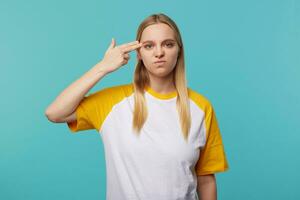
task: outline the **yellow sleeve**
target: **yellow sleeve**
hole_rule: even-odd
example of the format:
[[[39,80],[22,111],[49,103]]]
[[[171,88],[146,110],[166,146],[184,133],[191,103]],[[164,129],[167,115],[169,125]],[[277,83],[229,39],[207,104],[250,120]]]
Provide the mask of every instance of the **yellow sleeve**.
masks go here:
[[[82,130],[95,129],[99,130],[101,120],[101,116],[99,112],[99,106],[101,106],[97,104],[101,103],[101,97],[95,93],[88,96],[85,96],[78,106],[75,111],[76,115],[76,121],[71,122],[67,122],[67,124],[69,128],[72,132],[77,132]]]
[[[204,147],[200,149],[200,154],[199,159],[195,167],[196,173],[198,175],[202,175],[213,174],[219,172],[223,172],[229,169],[228,163],[226,157],[221,135],[218,125],[217,119],[216,118],[215,113],[211,105],[210,105],[205,114],[206,142]]]
[[[115,105],[127,96],[131,95],[133,91],[133,87],[131,83],[126,85],[121,85],[105,88],[89,95],[84,97],[78,106],[75,111],[77,120],[72,122],[68,123],[67,124],[69,128],[72,132],[77,132],[82,130],[95,129],[100,131],[102,125],[104,121],[111,111],[114,105]]]

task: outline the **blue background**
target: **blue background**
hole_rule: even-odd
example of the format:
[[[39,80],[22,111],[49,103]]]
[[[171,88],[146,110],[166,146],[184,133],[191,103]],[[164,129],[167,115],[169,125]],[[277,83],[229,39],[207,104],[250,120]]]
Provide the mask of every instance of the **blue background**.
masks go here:
[[[213,105],[217,115],[230,168],[229,172],[217,174],[218,196],[221,200],[292,199],[300,199],[299,185],[300,149],[299,113],[300,109],[300,67],[299,51],[300,43],[300,2],[291,0],[259,0],[243,1],[239,0],[215,1],[100,1],[93,0],[79,1],[38,0],[17,1],[1,0],[0,5],[1,100],[0,177],[0,199],[7,200],[25,199],[38,200],[62,199],[66,200],[105,199],[106,181],[103,145],[100,137],[95,130],[79,132],[73,135],[64,123],[55,124],[48,121],[44,114],[46,108],[60,92],[100,61],[109,45],[112,37],[116,39],[117,45],[135,40],[136,31],[140,22],[152,13],[162,12],[170,16],[179,26],[184,41],[188,86],[208,97]],[[103,78],[90,92],[96,91],[105,87],[132,82],[136,53],[132,51],[130,63]]]

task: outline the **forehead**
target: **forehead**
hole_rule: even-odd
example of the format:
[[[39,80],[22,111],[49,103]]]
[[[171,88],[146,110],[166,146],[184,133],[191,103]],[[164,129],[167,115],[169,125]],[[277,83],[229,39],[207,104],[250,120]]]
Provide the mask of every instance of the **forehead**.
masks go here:
[[[171,39],[175,40],[174,33],[174,31],[168,25],[163,23],[158,23],[160,24],[155,24],[148,26],[143,30],[141,38],[141,42],[146,41],[163,41],[167,39]]]

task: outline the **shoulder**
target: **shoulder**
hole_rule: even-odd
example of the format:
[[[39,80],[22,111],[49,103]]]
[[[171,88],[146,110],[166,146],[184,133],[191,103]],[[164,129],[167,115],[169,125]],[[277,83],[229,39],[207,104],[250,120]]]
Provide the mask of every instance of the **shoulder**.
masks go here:
[[[212,109],[212,105],[210,101],[206,96],[199,92],[189,87],[188,86],[188,91],[189,99],[190,99],[202,110],[206,113],[211,111]]]

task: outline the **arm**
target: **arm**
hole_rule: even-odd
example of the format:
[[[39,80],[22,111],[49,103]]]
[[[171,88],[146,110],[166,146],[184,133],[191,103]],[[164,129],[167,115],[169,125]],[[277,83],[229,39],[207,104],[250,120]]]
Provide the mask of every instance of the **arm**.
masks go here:
[[[50,121],[55,122],[62,122],[74,120],[76,117],[74,113],[79,104],[89,90],[101,79],[107,74],[112,72],[124,65],[128,63],[129,57],[129,52],[141,47],[143,45],[137,41],[117,46],[115,46],[115,40],[112,40],[111,44],[105,53],[104,59],[98,63],[81,77],[64,90],[46,110],[45,114]]]
[[[47,109],[46,108],[45,114],[50,121],[55,122],[64,122],[64,119],[73,113],[74,111],[86,94],[106,73],[103,69],[103,63],[99,62],[92,68],[81,77],[64,90],[52,103]]]
[[[210,174],[208,175],[204,175],[198,176],[197,181],[197,191],[199,199],[200,200],[217,200],[217,192],[216,179],[214,174]]]

